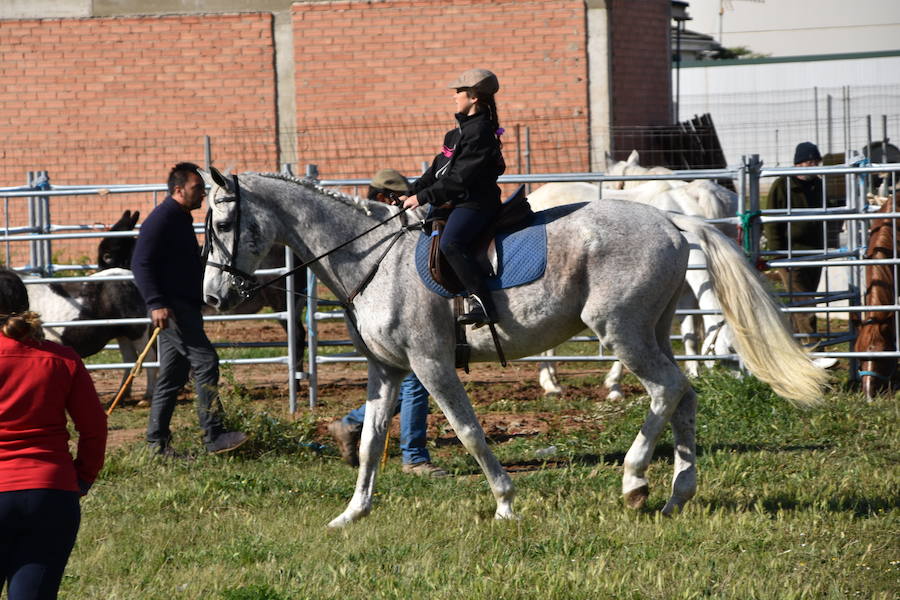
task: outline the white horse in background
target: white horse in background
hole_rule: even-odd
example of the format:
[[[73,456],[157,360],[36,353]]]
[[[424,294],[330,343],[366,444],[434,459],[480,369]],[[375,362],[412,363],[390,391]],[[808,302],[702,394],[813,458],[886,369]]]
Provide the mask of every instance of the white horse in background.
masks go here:
[[[640,158],[639,154],[637,150],[632,150],[627,160],[613,163],[609,154],[606,155],[606,164],[611,166],[607,167],[606,175],[615,176],[644,175],[658,175],[673,174],[673,171],[665,167],[660,166],[650,167],[645,167],[639,164]],[[603,181],[603,189],[629,189],[640,186],[645,181],[639,180],[623,180],[619,181]],[[675,187],[680,186],[686,182],[679,180],[659,180],[669,182]]]
[[[702,220],[630,202],[608,201],[558,207],[545,211],[547,260],[544,276],[530,283],[493,292],[497,313],[496,331],[507,358],[527,357],[562,343],[588,326],[640,380],[651,396],[650,411],[625,456],[621,491],[629,508],[643,508],[650,493],[647,472],[660,436],[668,425],[673,429],[674,451],[672,487],[662,512],[669,515],[680,510],[696,493],[696,393],[674,361],[669,338],[671,323],[688,264],[689,244],[683,233],[693,236],[706,254],[712,284],[728,322],[733,326],[740,355],[749,370],[779,393],[803,405],[819,404],[827,376],[792,338],[776,303],[734,244]],[[496,502],[496,519],[514,518],[514,484],[492,451],[455,367],[455,327],[452,301],[429,291],[421,282],[413,258],[422,234],[403,226],[396,207],[349,196],[286,175],[247,173],[227,179],[215,170],[201,173],[210,186],[208,231],[211,246],[203,283],[206,303],[226,311],[257,286],[251,275],[275,242],[289,246],[342,304],[355,347],[367,357],[368,375],[366,411],[360,445],[360,464],[355,491],[346,509],[328,524],[343,527],[370,514],[377,471],[401,381],[412,371],[429,390],[459,438],[483,470]],[[473,362],[498,361],[498,354],[488,327],[467,333]],[[426,215],[423,209],[410,212],[418,219]]]
[[[707,219],[715,219],[736,216],[738,196],[726,188],[708,180],[697,180],[687,183],[675,180],[645,182],[623,190],[602,190],[602,198],[625,200],[649,205],[659,209]],[[685,315],[681,322],[681,329],[686,355],[712,354],[733,354],[733,334],[718,314]],[[528,199],[533,209],[537,211],[564,205],[595,201],[601,197],[601,189],[595,184],[581,182],[547,183],[529,194]],[[706,268],[691,268],[686,273],[684,289],[679,299],[678,310],[722,311],[713,291]],[[538,380],[547,395],[562,393],[553,363],[541,362]],[[604,382],[610,400],[622,397],[619,382],[622,376],[621,362],[614,362]],[[691,266],[706,266],[706,257],[689,235],[685,237],[691,242],[689,260]],[[730,237],[736,237],[736,227],[729,223],[718,223],[717,228]],[[698,361],[687,361],[686,368],[691,377],[699,376]],[[549,350],[545,354],[552,357],[554,350]],[[635,223],[634,227],[639,230],[642,224]],[[713,366],[710,360],[706,366]],[[623,169],[615,169],[627,174]]]

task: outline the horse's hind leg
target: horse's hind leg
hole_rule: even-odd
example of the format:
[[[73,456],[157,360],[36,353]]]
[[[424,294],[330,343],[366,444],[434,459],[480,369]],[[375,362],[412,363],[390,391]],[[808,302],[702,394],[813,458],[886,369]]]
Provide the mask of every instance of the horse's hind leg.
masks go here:
[[[335,528],[345,526],[368,515],[371,509],[378,464],[386,442],[390,421],[397,398],[400,382],[405,374],[393,370],[389,370],[370,359],[368,373],[367,402],[360,444],[359,455],[360,465],[354,495],[344,512],[329,523],[328,527]]]
[[[645,476],[657,442],[683,398],[691,389],[689,381],[680,370],[674,360],[668,338],[675,305],[674,298],[654,330],[642,333],[632,328],[628,331],[613,332],[615,351],[624,364],[639,378],[651,397],[650,409],[640,431],[625,456],[622,490],[627,506],[634,508],[642,508],[649,494],[649,483]]]
[[[696,443],[695,439],[696,425],[696,411],[697,403],[696,394],[693,389],[688,389],[681,398],[671,420],[674,442],[674,470],[671,496],[662,510],[663,515],[669,515],[682,508],[684,504],[694,496],[697,484],[696,469]]]
[[[453,428],[461,442],[478,463],[485,475],[497,503],[495,518],[500,519],[516,518],[511,505],[516,492],[511,479],[487,444],[483,430],[463,386],[455,372],[431,362],[426,369],[418,369],[417,374],[425,387],[432,395]]]
[[[544,391],[544,395],[558,395],[562,393],[562,389],[558,381],[555,363],[547,361],[542,361],[539,366],[539,382]],[[555,349],[551,348],[543,352],[541,355],[551,357],[555,355]]]

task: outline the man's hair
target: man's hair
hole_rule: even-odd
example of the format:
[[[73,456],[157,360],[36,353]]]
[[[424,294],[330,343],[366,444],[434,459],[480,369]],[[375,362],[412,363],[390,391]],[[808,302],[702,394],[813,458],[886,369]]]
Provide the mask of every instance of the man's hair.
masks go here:
[[[182,162],[176,164],[169,173],[167,184],[169,195],[173,193],[176,186],[184,187],[186,185],[190,173],[198,174],[200,167],[194,163],[186,162]]]

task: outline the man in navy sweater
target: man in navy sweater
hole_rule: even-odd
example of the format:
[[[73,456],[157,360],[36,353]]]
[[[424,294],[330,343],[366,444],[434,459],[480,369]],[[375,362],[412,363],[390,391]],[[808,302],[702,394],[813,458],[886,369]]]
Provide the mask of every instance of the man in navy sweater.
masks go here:
[[[155,452],[170,457],[178,456],[171,447],[170,423],[179,391],[183,388],[192,370],[196,393],[196,407],[200,426],[203,430],[206,449],[212,453],[222,453],[235,449],[248,439],[246,433],[225,431],[222,419],[222,409],[218,394],[219,362],[217,354],[205,333],[201,313],[204,264],[193,228],[192,211],[201,207],[206,191],[196,164],[184,162],[175,165],[169,174],[168,183],[169,196],[149,214],[141,227],[132,260],[135,282],[147,305],[153,326],[161,329],[159,336],[159,374],[152,400],[146,439]]]

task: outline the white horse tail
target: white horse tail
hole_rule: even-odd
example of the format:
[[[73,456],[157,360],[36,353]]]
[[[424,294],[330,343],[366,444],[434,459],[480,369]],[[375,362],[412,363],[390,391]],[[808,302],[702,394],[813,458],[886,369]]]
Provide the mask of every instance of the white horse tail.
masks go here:
[[[667,216],[677,228],[694,236],[706,256],[714,292],[722,308],[725,319],[735,334],[736,348],[751,373],[771,386],[776,393],[801,405],[810,406],[820,403],[828,377],[825,371],[814,364],[802,347],[794,341],[783,314],[737,246],[712,226],[696,218],[669,212]]]

